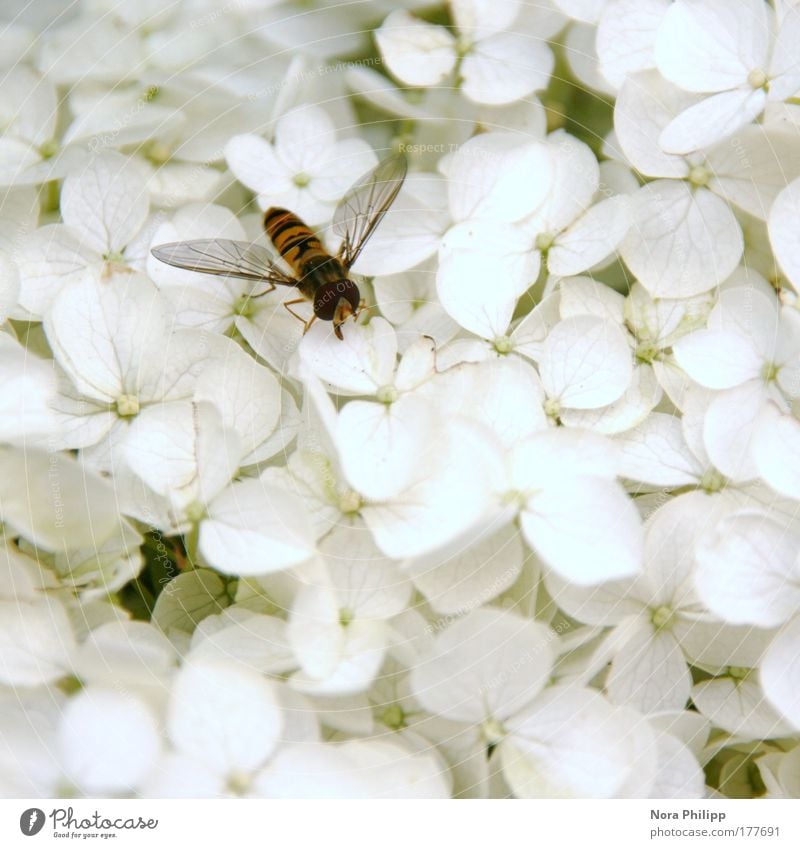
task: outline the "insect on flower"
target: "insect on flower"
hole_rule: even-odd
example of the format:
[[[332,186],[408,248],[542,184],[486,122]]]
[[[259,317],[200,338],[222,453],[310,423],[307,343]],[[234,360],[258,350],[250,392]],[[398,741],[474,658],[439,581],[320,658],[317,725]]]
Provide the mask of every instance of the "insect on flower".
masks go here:
[[[224,276],[231,276],[268,284],[268,288],[252,297],[258,297],[273,291],[277,285],[295,287],[303,297],[283,302],[284,307],[304,324],[304,334],[316,319],[332,321],[336,336],[342,340],[341,326],[351,314],[356,321],[364,306],[358,287],[349,277],[351,267],[397,196],[407,173],[407,161],[401,153],[384,159],[351,187],[336,207],[333,218],[333,231],[343,239],[335,257],[329,253],[312,230],[298,217],[286,209],[271,207],[264,213],[264,227],[274,247],[292,269],[293,275],[286,274],[276,266],[272,252],[260,246],[228,239],[205,239],[163,244],[152,248],[152,254],[162,262],[187,270]],[[313,316],[307,321],[290,307],[308,300],[313,302]]]

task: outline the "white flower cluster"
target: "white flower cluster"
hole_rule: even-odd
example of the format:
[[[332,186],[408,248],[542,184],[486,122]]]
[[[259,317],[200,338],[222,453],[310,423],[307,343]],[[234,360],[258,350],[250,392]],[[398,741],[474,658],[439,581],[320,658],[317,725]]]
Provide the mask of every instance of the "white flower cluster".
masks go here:
[[[49,22],[7,21],[0,35],[0,374],[0,789],[5,797],[69,796],[220,797],[800,797],[800,308],[800,6],[787,0],[452,0],[443,4],[257,0],[84,0],[71,17],[55,2]],[[267,246],[262,211],[285,206],[318,231],[333,255],[339,246],[327,225],[348,187],[392,150],[406,153],[410,175],[352,269],[370,308],[335,335],[329,322],[304,328],[282,305],[292,290],[170,267],[150,254],[154,245],[198,239],[233,239]]]

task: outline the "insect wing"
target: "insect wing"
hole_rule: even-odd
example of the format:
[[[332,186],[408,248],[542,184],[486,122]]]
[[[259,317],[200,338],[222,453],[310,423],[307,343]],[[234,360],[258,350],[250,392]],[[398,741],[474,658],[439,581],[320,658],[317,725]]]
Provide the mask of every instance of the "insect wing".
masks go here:
[[[350,189],[337,206],[333,218],[333,231],[343,239],[339,254],[339,258],[348,269],[356,260],[359,254],[395,199],[404,181],[407,170],[407,159],[401,154],[396,154],[383,160],[363,177]]]
[[[223,239],[202,239],[162,244],[152,248],[152,254],[161,261],[172,266],[191,271],[224,276],[230,276],[282,285],[295,285],[295,280],[284,273],[277,267],[269,250],[260,246],[238,241]]]

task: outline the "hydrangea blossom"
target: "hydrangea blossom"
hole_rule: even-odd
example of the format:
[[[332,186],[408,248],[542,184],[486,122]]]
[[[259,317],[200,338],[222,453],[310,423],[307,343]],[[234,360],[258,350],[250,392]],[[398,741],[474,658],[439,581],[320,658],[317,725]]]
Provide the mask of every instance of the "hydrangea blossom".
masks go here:
[[[557,30],[552,21],[554,17],[545,6],[543,10],[516,2],[489,3],[484,0],[456,0],[451,7],[456,34],[442,26],[428,24],[403,10],[397,10],[388,16],[376,33],[378,47],[391,73],[407,85],[434,86],[457,72],[460,87],[465,96],[480,103],[502,104],[521,99],[546,86],[554,64],[552,52],[543,39]]]
[[[795,7],[784,8],[780,18],[775,21],[775,12],[762,0],[738,0],[734,5],[720,0],[677,0],[665,14],[658,33],[656,45],[656,63],[663,76],[687,91],[705,93],[706,97],[684,110],[665,127],[660,137],[660,143],[665,151],[672,153],[686,153],[706,147],[736,132],[760,114],[768,102],[789,99],[800,89],[800,72],[795,51],[796,40],[800,27],[800,15]]]
[[[800,129],[797,4],[786,0],[582,0],[325,3],[90,1],[36,31],[30,10],[0,34],[0,377],[0,789],[6,797],[395,798],[631,798],[797,797],[800,742],[800,316]],[[264,232],[263,212],[275,206],[290,209],[347,268],[364,301],[336,336],[326,320],[305,326],[284,308],[330,267],[297,229],[279,257]],[[216,238],[250,245],[261,267],[175,267],[158,260],[158,245]],[[376,184],[348,190],[388,154],[404,154],[409,170],[388,209]],[[342,237],[341,199],[369,240]]]

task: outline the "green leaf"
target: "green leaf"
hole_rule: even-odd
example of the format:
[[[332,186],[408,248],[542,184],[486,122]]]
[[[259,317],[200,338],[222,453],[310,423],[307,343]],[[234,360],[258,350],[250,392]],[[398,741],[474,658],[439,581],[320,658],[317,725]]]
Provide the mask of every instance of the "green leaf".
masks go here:
[[[157,600],[153,611],[152,622],[167,634],[172,630],[178,630],[191,634],[199,622],[208,616],[219,613],[230,604],[225,582],[216,572],[206,569],[197,569],[180,575],[166,585]]]

